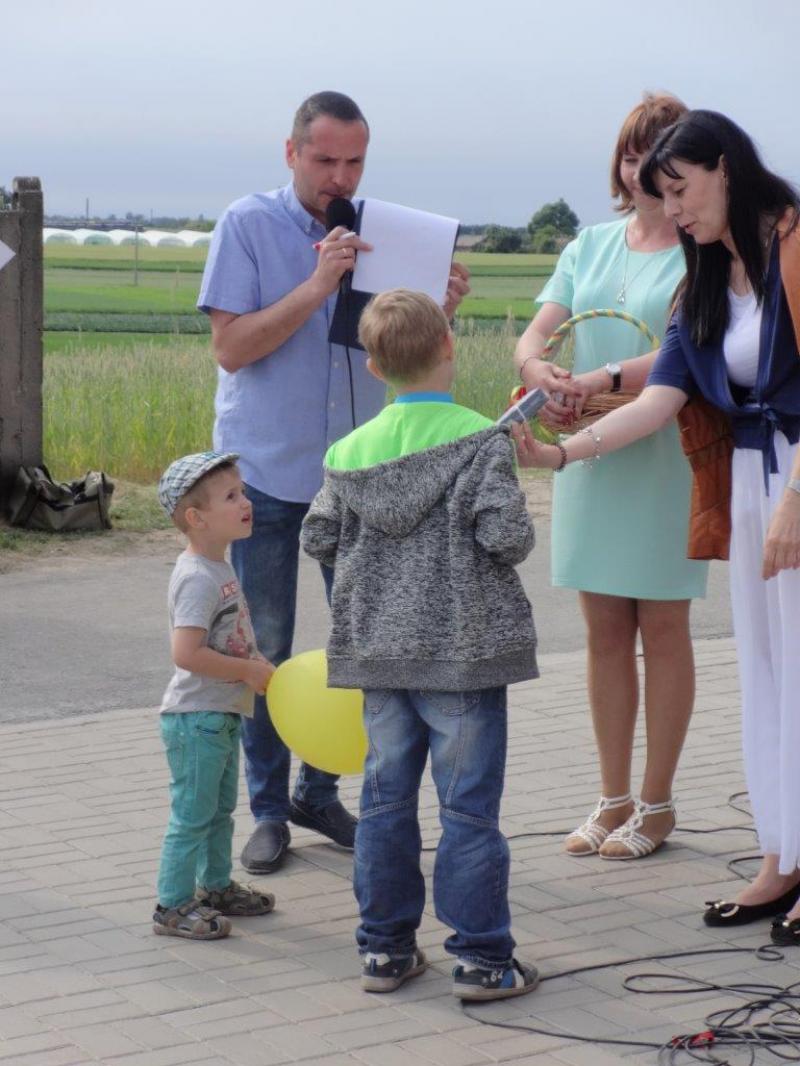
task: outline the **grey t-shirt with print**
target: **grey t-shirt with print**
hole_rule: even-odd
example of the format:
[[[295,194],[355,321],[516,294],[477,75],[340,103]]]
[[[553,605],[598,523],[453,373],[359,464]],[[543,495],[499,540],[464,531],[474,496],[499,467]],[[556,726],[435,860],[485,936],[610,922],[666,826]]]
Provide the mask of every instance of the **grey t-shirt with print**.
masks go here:
[[[240,658],[254,658],[258,653],[248,609],[235,572],[228,562],[211,560],[201,555],[184,551],[178,558],[169,583],[168,599],[170,628],[193,627],[205,629],[207,646],[223,654]],[[252,718],[254,693],[244,682],[228,682],[204,676],[177,667],[165,693],[161,707],[161,713],[208,711],[240,714]]]

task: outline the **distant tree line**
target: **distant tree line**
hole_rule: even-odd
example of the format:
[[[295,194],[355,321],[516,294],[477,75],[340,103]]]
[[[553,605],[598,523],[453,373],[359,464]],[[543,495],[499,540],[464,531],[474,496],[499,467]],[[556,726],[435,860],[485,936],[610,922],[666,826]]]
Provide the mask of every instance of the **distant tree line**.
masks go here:
[[[474,250],[498,253],[529,252],[551,254],[559,252],[568,241],[576,236],[579,223],[578,216],[561,197],[558,201],[544,204],[532,217],[526,227],[510,227],[491,224],[483,226],[475,225],[461,226],[461,233],[474,235],[483,234],[482,240]]]
[[[112,213],[103,217],[95,216],[87,218],[81,215],[46,215],[45,225],[58,226],[65,223],[71,226],[77,224],[89,227],[99,226],[104,229],[115,228],[132,229],[137,226],[141,229],[158,229],[168,231],[178,231],[184,229],[201,232],[210,232],[214,229],[215,221],[204,218],[202,214],[197,217],[148,216],[138,213],[128,212],[122,217]],[[2,194],[2,187],[0,187],[0,197]]]
[[[461,225],[460,230],[461,235],[482,236],[482,240],[474,246],[474,250],[497,253],[530,252],[549,254],[560,252],[564,245],[577,234],[579,219],[563,198],[539,207],[525,227],[511,227],[488,223]],[[91,224],[102,224],[106,229],[114,222],[122,228],[140,227],[173,230],[187,229],[204,232],[212,231],[216,222],[205,218],[202,214],[197,217],[147,216],[137,213],[127,212],[123,219],[111,213],[102,219],[98,218],[85,219],[79,216],[49,215],[46,224],[57,225],[61,222]],[[10,201],[10,194],[0,185],[0,205]]]

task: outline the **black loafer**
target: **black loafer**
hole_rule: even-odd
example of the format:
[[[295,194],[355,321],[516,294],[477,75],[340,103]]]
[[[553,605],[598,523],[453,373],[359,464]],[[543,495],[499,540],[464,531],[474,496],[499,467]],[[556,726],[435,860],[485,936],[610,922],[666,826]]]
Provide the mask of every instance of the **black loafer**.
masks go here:
[[[714,927],[736,926],[748,924],[761,919],[782,915],[794,905],[800,893],[800,885],[795,885],[780,897],[762,904],[750,905],[730,903],[723,900],[707,902],[708,908],[702,917],[706,925]]]
[[[780,914],[772,923],[770,936],[772,943],[783,946],[800,945],[800,919],[789,920],[785,914]]]
[[[313,808],[302,802],[293,800],[290,809],[290,819],[293,824],[314,830],[326,837],[345,850],[352,851],[354,847],[357,819],[345,809],[339,799],[321,808]]]
[[[289,828],[285,823],[273,821],[262,821],[257,823],[256,828],[241,853],[241,864],[247,872],[256,875],[270,874],[278,870],[285,861],[291,839]]]

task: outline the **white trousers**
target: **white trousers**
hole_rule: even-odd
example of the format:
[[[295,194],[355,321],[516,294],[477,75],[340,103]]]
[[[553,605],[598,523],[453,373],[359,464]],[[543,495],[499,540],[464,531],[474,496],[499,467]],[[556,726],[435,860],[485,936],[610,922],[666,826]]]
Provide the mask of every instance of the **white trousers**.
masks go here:
[[[790,874],[800,865],[800,570],[784,570],[766,583],[761,576],[763,546],[770,518],[782,496],[797,446],[789,445],[782,433],[774,434],[779,473],[771,475],[769,497],[765,492],[761,452],[736,448],[733,459],[732,539],[730,561],[731,596],[742,693],[743,748],[746,778],[760,847],[764,854],[779,855],[779,873]]]

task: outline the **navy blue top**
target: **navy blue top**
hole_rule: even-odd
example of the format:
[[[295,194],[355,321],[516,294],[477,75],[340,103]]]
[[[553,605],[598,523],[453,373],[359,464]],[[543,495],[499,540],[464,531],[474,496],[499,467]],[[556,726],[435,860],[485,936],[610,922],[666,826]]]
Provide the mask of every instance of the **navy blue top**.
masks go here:
[[[765,486],[768,482],[768,473],[778,472],[773,440],[776,429],[780,430],[792,445],[800,439],[800,357],[787,302],[780,275],[778,240],[773,240],[767,276],[767,288],[762,313],[757,377],[752,389],[736,385],[728,377],[722,341],[699,348],[694,343],[682,311],[678,311],[671,322],[648,379],[647,385],[665,385],[678,388],[690,396],[698,393],[730,417],[735,447],[759,450],[763,453]]]

